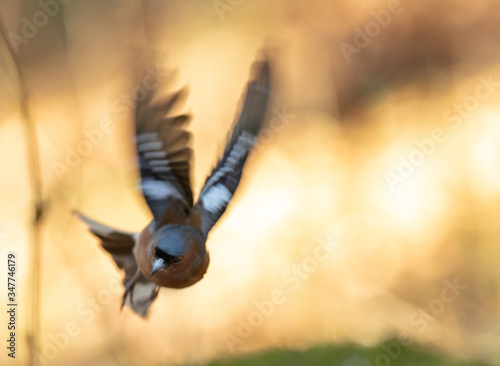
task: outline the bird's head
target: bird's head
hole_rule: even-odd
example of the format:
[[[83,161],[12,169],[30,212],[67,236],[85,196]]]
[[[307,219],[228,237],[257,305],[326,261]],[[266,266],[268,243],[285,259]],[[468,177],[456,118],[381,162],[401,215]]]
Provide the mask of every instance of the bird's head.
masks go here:
[[[184,272],[190,272],[193,266],[198,265],[198,262],[202,262],[206,252],[205,247],[205,241],[201,231],[191,226],[183,225],[165,225],[156,231],[150,240],[149,251],[149,262],[151,266],[150,276],[159,280],[163,277],[175,277],[182,276]]]

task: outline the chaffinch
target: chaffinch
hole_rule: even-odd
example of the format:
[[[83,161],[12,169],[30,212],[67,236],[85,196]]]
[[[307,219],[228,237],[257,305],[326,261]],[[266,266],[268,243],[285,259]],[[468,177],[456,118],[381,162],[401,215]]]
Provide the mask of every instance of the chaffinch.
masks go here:
[[[142,193],[153,215],[153,219],[140,234],[119,231],[96,222],[81,214],[80,218],[87,224],[91,232],[101,240],[102,247],[109,252],[119,268],[125,271],[125,289],[122,305],[127,304],[139,315],[146,316],[149,307],[156,297],[160,287],[183,288],[192,285],[202,279],[209,264],[209,255],[206,248],[206,240],[211,229],[225,211],[238,186],[246,159],[254,144],[263,124],[270,93],[270,63],[266,60],[254,63],[255,75],[248,84],[243,106],[230,134],[224,152],[203,186],[197,203],[193,205],[189,174],[192,151],[188,146],[192,135],[184,129],[190,118],[185,115],[169,117],[168,113],[181,97],[182,90],[161,101],[153,101],[157,90],[150,90],[145,98],[136,101],[135,115],[136,143],[140,172]]]

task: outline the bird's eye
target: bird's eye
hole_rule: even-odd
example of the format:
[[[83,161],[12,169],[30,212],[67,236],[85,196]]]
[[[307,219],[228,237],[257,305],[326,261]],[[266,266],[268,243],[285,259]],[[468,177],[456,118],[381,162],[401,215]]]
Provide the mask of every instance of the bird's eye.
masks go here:
[[[161,258],[169,265],[176,263],[182,260],[182,256],[176,257],[168,254],[164,251],[157,247],[155,249],[155,256],[159,258]]]

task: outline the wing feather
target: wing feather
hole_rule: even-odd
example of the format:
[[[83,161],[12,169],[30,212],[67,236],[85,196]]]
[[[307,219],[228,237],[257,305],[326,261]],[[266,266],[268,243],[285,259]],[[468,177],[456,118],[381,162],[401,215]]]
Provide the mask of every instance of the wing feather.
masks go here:
[[[148,205],[152,212],[156,222],[158,223],[167,209],[169,204],[173,200],[180,201],[189,210],[193,207],[193,201],[190,180],[190,163],[192,156],[192,151],[189,146],[191,141],[191,134],[185,129],[190,119],[188,115],[170,116],[169,114],[178,101],[183,97],[186,91],[181,90],[168,97],[161,97],[155,101],[156,89],[148,91],[145,97],[136,101],[135,121],[136,133],[136,144],[141,176],[141,188]]]
[[[207,237],[208,233],[225,211],[236,190],[242,175],[244,165],[262,127],[270,95],[270,65],[268,60],[255,63],[254,67],[257,71],[257,76],[249,82],[241,112],[231,132],[223,154],[207,179],[194,210],[201,214],[202,233]]]

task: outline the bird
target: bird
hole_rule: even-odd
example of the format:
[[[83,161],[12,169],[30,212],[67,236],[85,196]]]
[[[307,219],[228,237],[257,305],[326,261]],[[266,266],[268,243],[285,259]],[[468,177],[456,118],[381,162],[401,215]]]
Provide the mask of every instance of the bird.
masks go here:
[[[162,287],[180,289],[193,285],[202,279],[208,268],[210,259],[206,244],[210,231],[223,214],[235,193],[241,179],[245,163],[263,127],[271,94],[271,63],[268,57],[254,61],[250,79],[246,87],[242,106],[228,134],[225,148],[207,178],[195,204],[190,183],[190,166],[193,153],[190,144],[192,136],[186,127],[191,117],[185,114],[170,116],[172,110],[186,92],[184,88],[168,96],[159,95],[157,86],[148,90],[145,96],[135,98],[135,143],[140,174],[140,189],[153,217],[150,223],[139,233],[120,231],[93,220],[81,213],[76,212],[91,232],[100,240],[102,248],[109,253],[119,269],[123,270],[125,274],[123,282],[125,287],[121,307],[127,305],[140,316],[146,317],[149,309]]]

